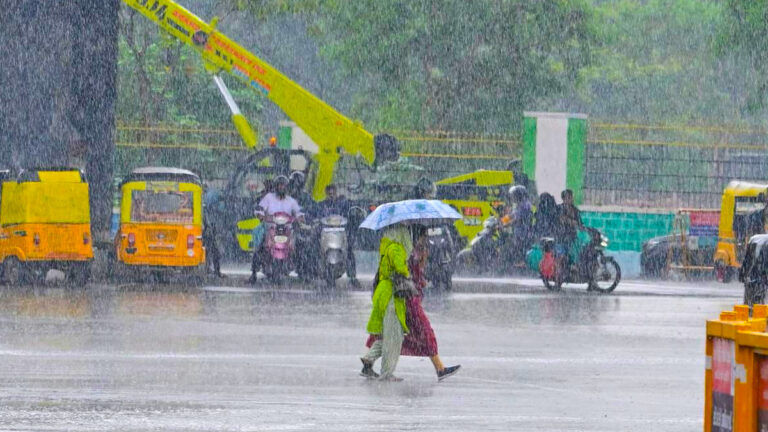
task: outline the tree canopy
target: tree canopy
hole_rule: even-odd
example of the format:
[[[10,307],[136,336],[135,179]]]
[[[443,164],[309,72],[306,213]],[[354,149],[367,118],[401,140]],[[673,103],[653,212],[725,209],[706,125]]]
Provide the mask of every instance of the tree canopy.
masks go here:
[[[351,2],[340,0],[241,0],[234,2],[191,0],[184,5],[209,20],[214,12],[222,16],[221,29],[350,117],[361,119],[372,130],[456,130],[487,133],[518,132],[522,110],[566,110],[583,112],[602,119],[625,122],[690,123],[762,123],[768,80],[766,55],[762,50],[768,40],[767,0],[581,0],[468,2],[459,0],[363,0]],[[228,115],[193,52],[161,37],[149,24],[132,24],[128,13],[124,13],[121,37],[119,119],[198,124],[226,124]],[[277,127],[268,103],[259,95],[234,85],[235,96],[255,123],[273,131]]]

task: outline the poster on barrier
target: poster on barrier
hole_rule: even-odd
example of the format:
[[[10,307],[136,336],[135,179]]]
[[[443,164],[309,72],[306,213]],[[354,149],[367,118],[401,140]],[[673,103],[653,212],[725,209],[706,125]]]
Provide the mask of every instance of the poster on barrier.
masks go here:
[[[758,405],[758,425],[757,430],[760,432],[768,432],[768,356],[758,356],[758,369],[759,373],[758,390],[758,395],[757,399]]]
[[[733,429],[733,408],[734,380],[733,367],[735,363],[734,341],[715,337],[713,341],[712,376],[713,376],[712,397],[712,432],[731,432]]]

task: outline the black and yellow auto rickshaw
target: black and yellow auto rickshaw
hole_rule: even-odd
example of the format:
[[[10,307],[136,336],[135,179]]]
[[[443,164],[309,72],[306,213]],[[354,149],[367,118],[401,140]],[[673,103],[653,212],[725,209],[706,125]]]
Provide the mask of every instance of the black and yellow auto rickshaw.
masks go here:
[[[93,253],[90,223],[89,186],[83,172],[76,168],[61,167],[23,170],[15,179],[6,172],[1,176],[0,237],[0,260],[3,277],[8,284],[13,285],[32,282],[35,277],[42,280],[49,269],[59,269],[66,273],[69,281],[81,286],[89,280]]]
[[[758,183],[739,181],[731,181],[723,191],[718,234],[718,242],[714,257],[715,275],[718,280],[724,282],[729,282],[738,270],[745,252],[746,245],[751,235],[756,234],[749,226],[749,216],[765,207],[768,194],[768,183]],[[760,231],[765,232],[765,227]]]
[[[134,170],[123,181],[120,186],[120,224],[114,241],[116,258],[120,269],[137,271],[146,270],[157,272],[178,271],[191,275],[204,273],[205,259],[205,250],[203,240],[202,182],[195,173],[183,169],[159,167],[148,167]]]

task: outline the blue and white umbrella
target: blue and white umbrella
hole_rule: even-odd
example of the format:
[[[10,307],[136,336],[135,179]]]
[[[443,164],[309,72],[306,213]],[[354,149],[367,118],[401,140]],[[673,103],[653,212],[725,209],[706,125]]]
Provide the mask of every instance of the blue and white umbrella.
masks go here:
[[[374,230],[378,230],[391,225],[399,223],[408,224],[419,224],[431,226],[440,225],[447,223],[451,223],[457,219],[461,219],[461,215],[449,205],[437,200],[429,200],[420,199],[416,200],[408,200],[389,203],[384,204],[378,207],[370,214],[366,218],[359,227]]]

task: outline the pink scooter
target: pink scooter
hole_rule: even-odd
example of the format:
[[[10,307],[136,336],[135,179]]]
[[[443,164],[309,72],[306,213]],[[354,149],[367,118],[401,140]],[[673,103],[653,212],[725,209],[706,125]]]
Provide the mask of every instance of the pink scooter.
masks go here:
[[[277,213],[265,220],[268,225],[268,229],[265,238],[265,249],[264,272],[267,277],[273,281],[278,281],[289,273],[291,268],[291,258],[294,248],[294,240],[292,230],[294,218],[288,214],[284,213]]]

